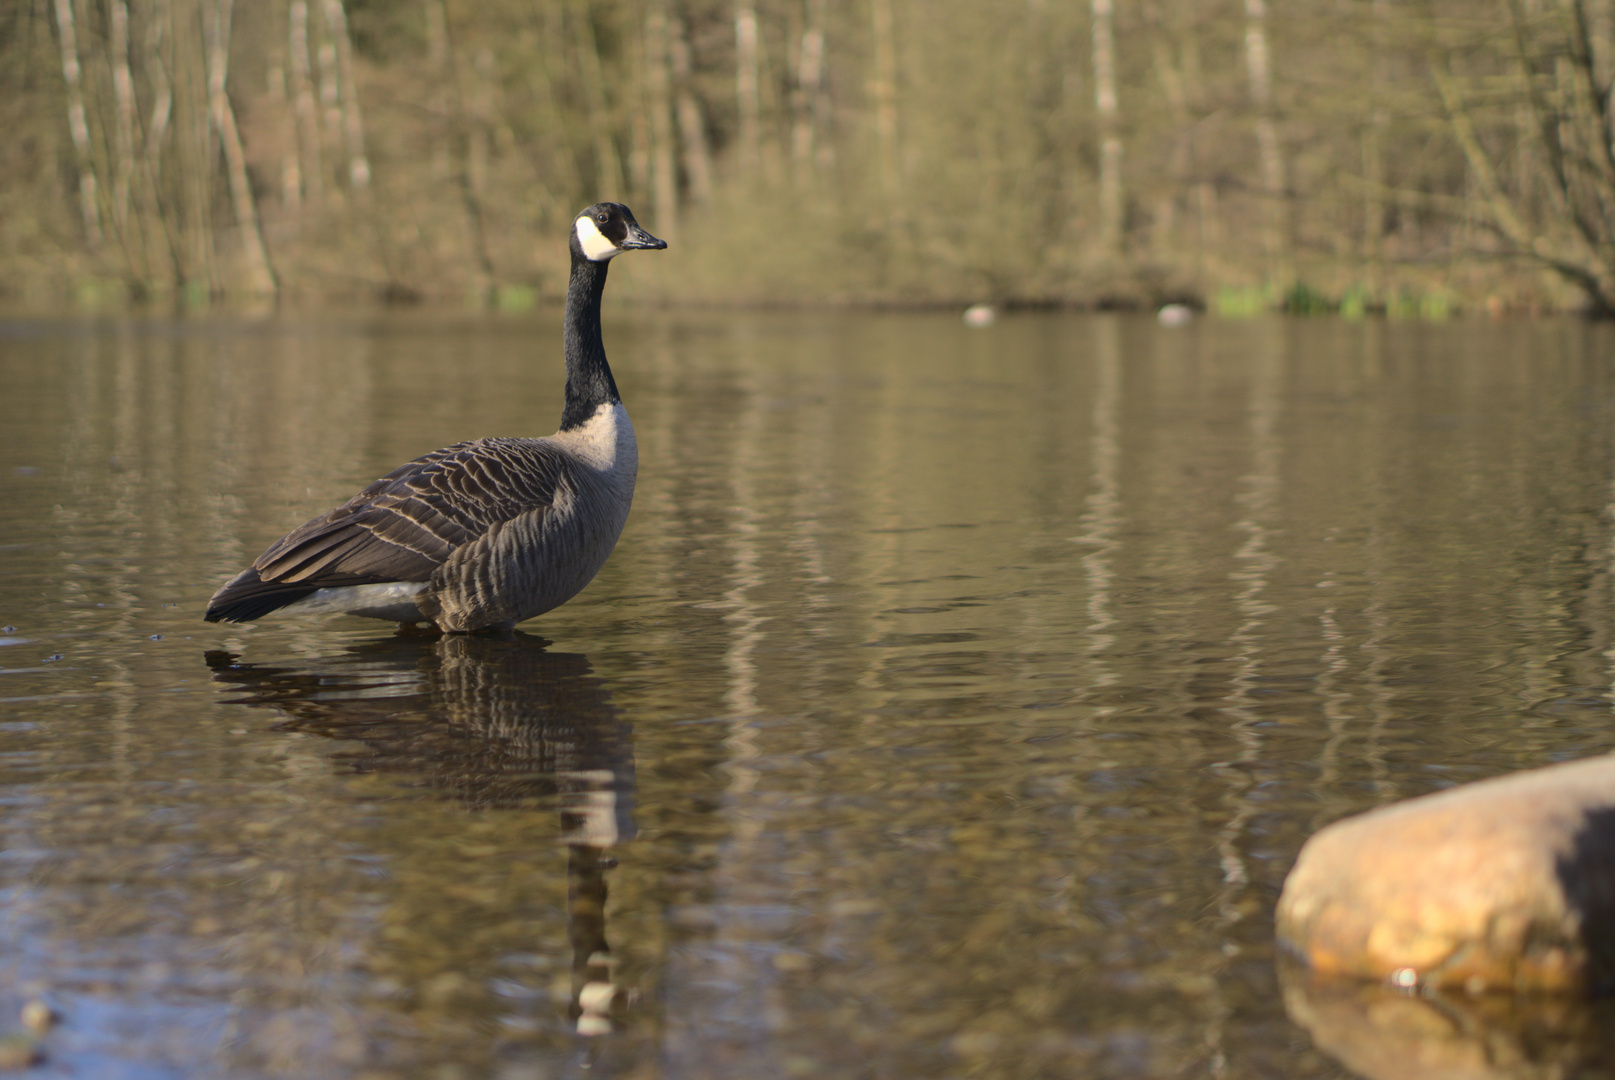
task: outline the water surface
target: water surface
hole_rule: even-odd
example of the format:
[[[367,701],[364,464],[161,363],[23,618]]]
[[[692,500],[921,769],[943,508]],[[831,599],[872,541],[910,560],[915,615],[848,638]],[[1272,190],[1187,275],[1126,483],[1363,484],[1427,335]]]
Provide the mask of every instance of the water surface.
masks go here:
[[[105,1077],[795,1077],[1340,1076],[1375,1072],[1339,1002],[1278,970],[1270,917],[1283,877],[1309,833],[1339,816],[1472,779],[1612,750],[1615,334],[1583,323],[1202,322],[1175,330],[1124,316],[1025,315],[970,331],[951,315],[687,314],[607,307],[607,346],[641,440],[641,478],[632,518],[612,561],[581,597],[505,639],[397,635],[381,622],[287,618],[224,628],[199,621],[207,596],[277,536],[405,460],[463,437],[551,432],[561,407],[558,317],[483,321],[432,316],[0,322],[0,1029],[27,997],[44,994],[65,1020],[45,1041],[45,1074]],[[1608,1023],[1491,1009],[1432,1013],[1511,1076],[1502,1039],[1532,1068],[1595,1069]]]

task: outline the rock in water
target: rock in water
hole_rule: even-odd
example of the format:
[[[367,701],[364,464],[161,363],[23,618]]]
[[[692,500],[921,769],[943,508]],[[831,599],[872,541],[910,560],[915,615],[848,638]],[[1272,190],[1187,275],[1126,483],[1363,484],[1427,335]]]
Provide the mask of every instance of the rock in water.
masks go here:
[[[1330,825],[1308,840],[1286,881],[1276,914],[1278,938],[1317,972],[1387,980],[1396,985],[1489,990],[1590,992],[1615,986],[1615,756],[1606,756],[1487,780],[1378,809]]]
[[[1186,304],[1176,303],[1171,303],[1163,306],[1157,311],[1157,320],[1162,326],[1174,327],[1186,325],[1194,319],[1194,310]]]

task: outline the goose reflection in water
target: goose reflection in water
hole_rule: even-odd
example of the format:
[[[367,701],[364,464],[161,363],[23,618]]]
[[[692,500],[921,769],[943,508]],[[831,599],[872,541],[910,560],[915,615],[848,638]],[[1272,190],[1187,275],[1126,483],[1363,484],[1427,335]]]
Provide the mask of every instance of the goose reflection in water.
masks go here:
[[[226,703],[270,707],[286,717],[276,729],[360,742],[363,747],[337,756],[356,772],[413,777],[480,809],[556,804],[568,853],[568,934],[572,950],[572,1018],[580,1035],[609,1033],[612,1009],[619,997],[605,928],[606,870],[616,864],[608,851],[633,837],[634,766],[629,725],[620,718],[585,656],[547,651],[545,639],[519,633],[498,638],[402,635],[354,645],[336,655],[279,666],[241,662],[238,655],[220,651],[206,654],[215,679],[246,692]]]

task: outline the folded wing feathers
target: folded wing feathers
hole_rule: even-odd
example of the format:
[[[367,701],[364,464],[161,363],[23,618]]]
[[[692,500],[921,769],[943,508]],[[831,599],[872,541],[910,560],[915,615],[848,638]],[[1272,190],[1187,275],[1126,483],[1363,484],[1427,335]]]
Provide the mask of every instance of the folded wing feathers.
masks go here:
[[[460,546],[477,538],[497,524],[551,505],[564,465],[562,452],[542,439],[482,439],[445,448],[410,463],[377,480],[344,505],[299,527],[265,552],[253,565],[262,581],[296,582],[319,588],[331,577],[351,581],[425,581]]]

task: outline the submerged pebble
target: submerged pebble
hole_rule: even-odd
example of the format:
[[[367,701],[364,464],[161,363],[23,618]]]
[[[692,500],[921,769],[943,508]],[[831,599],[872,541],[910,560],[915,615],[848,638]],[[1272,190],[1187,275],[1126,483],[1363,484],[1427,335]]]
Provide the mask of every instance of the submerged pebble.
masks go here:
[[[42,1063],[44,1056],[38,1044],[36,1036],[31,1033],[14,1033],[0,1036],[0,1070],[20,1070]]]
[[[57,1023],[59,1018],[55,1011],[45,1002],[37,998],[25,1003],[20,1012],[20,1017],[23,1024],[33,1031],[42,1034],[51,1029]]]

